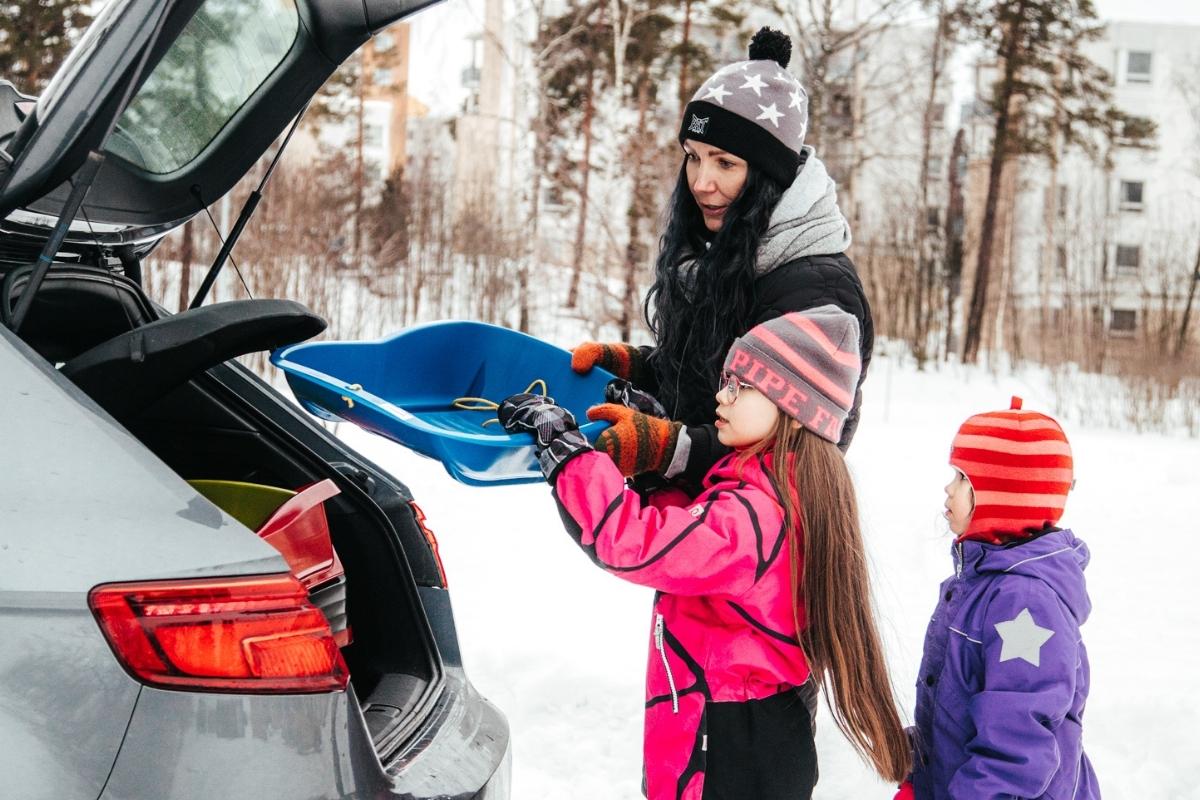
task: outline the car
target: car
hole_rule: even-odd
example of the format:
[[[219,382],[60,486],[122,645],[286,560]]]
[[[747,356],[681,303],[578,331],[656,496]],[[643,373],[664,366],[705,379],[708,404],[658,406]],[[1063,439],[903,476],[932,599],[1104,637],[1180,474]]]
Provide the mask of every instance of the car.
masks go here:
[[[284,133],[333,71],[375,34],[426,4],[407,0],[110,0],[39,98],[0,81],[0,648],[0,764],[5,796],[33,800],[176,798],[509,798],[512,748],[505,716],[472,686],[462,662],[449,591],[433,534],[405,483],[351,449],[237,359],[317,336],[326,323],[303,304],[284,298],[202,303],[172,315],[143,291],[143,262],[164,236],[230,190]]]

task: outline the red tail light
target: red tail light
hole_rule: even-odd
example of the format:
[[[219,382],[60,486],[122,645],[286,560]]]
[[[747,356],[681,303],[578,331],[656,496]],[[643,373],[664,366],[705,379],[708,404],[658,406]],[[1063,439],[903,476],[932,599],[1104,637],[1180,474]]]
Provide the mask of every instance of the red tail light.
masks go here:
[[[350,676],[324,615],[309,602],[304,587],[291,574],[246,577],[108,584],[95,587],[89,594],[89,604],[119,661],[140,681],[150,685],[176,689],[253,693],[305,693],[344,690]]]
[[[432,551],[439,574],[443,588],[448,588],[445,570],[441,559],[437,540],[434,534],[426,525],[426,517],[422,509],[417,505],[415,501],[408,502],[414,513],[415,521],[425,537]]]

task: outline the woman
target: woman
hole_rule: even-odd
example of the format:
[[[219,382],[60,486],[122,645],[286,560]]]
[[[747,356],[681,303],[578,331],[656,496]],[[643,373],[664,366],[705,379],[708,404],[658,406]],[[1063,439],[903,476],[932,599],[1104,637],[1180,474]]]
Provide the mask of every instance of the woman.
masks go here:
[[[624,401],[597,407],[588,416],[614,423],[598,441],[627,475],[654,473],[695,482],[726,450],[715,437],[713,397],[725,353],[734,340],[755,325],[786,313],[832,304],[857,317],[861,332],[860,348],[864,378],[873,343],[873,323],[861,282],[845,251],[851,240],[849,225],[838,208],[835,185],[812,148],[803,145],[807,124],[807,97],[799,82],[786,71],[792,47],[789,38],[765,27],[752,38],[748,60],[728,65],[704,82],[684,111],[679,138],[684,155],[645,308],[655,347],[587,342],[574,349],[573,368],[582,373],[598,365],[631,382],[633,387],[657,398],[668,420],[648,413],[650,402],[629,402],[630,392],[616,389],[609,399]],[[862,376],[838,447],[846,450],[857,426]]]

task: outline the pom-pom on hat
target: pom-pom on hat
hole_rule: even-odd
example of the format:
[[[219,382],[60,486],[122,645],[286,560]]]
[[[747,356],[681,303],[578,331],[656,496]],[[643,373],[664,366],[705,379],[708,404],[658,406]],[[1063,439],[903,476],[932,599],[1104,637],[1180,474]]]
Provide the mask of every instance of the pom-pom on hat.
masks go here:
[[[808,123],[808,97],[800,82],[786,70],[791,54],[791,40],[783,33],[763,26],[754,36],[749,47],[749,59],[725,66],[703,83],[685,108],[679,135],[680,142],[689,139],[705,142],[752,163],[785,187],[791,185],[802,162],[801,152]]]
[[[733,343],[726,358],[724,368],[761,392],[785,413],[816,434],[836,444],[840,438],[844,422],[853,404],[861,369],[858,318],[831,304],[799,312],[793,312],[757,325]]]
[[[1022,410],[1023,400],[1013,396],[1010,409],[974,415],[962,424],[952,443],[950,463],[969,479],[974,493],[975,505],[970,524],[961,537],[997,541],[1002,534],[1021,536],[1057,523],[1063,514],[1067,495],[1073,485],[1073,461],[1069,441],[1058,422],[1044,414]]]

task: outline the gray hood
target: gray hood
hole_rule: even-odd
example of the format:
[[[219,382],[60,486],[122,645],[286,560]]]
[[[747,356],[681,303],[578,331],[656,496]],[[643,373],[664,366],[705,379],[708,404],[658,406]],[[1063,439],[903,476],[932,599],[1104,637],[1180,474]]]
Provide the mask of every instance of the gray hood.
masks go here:
[[[850,226],[838,207],[836,185],[812,147],[804,146],[807,158],[790,187],[786,189],[771,216],[768,228],[758,249],[757,266],[758,274],[765,274],[784,264],[805,256],[843,253],[851,244]]]

